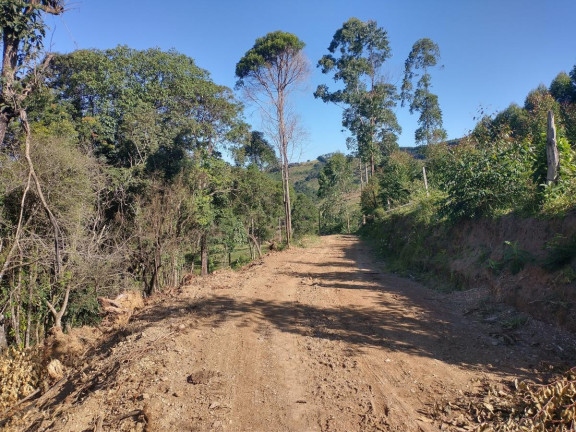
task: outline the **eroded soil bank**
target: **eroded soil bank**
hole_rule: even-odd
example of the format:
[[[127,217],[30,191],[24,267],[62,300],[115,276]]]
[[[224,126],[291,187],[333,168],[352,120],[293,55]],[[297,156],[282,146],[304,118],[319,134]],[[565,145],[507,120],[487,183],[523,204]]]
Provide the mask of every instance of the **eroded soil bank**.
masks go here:
[[[243,271],[222,273],[192,281],[191,285],[144,308],[120,331],[106,336],[103,343],[93,348],[79,367],[26,409],[15,415],[5,427],[33,431],[400,431],[474,430],[459,407],[478,399],[487,387],[502,388],[514,378],[540,380],[557,367],[574,366],[575,346],[573,337],[534,320],[515,320],[515,310],[489,302],[487,289],[448,294],[431,291],[414,281],[386,273],[369,248],[354,236],[329,236],[313,247],[273,253]]]

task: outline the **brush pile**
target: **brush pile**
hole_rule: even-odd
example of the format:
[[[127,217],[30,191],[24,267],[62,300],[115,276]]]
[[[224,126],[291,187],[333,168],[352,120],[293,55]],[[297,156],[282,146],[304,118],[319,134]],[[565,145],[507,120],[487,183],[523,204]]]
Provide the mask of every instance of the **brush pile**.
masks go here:
[[[42,365],[41,354],[38,349],[28,350],[18,350],[10,347],[0,358],[0,413],[4,412],[21,400],[33,393],[40,387],[42,387],[47,377],[46,370]]]
[[[441,422],[445,428],[463,431],[490,432],[561,432],[576,431],[576,368],[572,368],[549,384],[540,385],[525,381],[516,380],[507,388],[500,388],[485,384],[482,391],[475,396],[467,395],[456,401],[439,403],[432,408],[432,417]]]

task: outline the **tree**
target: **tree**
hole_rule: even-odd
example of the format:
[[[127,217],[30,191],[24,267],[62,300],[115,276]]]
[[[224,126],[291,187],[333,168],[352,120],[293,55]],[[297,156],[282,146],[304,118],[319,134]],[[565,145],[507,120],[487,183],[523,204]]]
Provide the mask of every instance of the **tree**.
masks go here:
[[[396,139],[401,130],[393,110],[396,105],[397,95],[395,86],[386,82],[381,71],[383,64],[391,55],[386,31],[378,27],[375,21],[363,22],[356,18],[350,18],[334,35],[328,49],[330,53],[319,60],[318,65],[324,74],[333,73],[333,80],[344,85],[342,89],[330,92],[326,85],[320,85],[314,93],[315,97],[345,107],[342,120],[343,126],[350,130],[352,136],[348,141],[349,147],[355,148],[362,159],[370,165],[372,175],[380,155],[386,155],[390,147],[396,146]]]
[[[307,60],[302,52],[305,44],[294,35],[286,32],[276,31],[257,39],[253,47],[249,49],[236,65],[237,87],[244,89],[245,95],[262,109],[264,122],[270,127],[272,135],[280,156],[282,171],[283,196],[286,222],[286,240],[289,248],[292,232],[289,173],[289,152],[297,137],[298,129],[297,119],[290,110],[289,103],[289,97],[292,92],[300,87],[307,77],[309,69]]]
[[[275,154],[273,146],[266,140],[263,133],[259,131],[251,131],[249,140],[244,145],[237,149],[235,149],[234,155],[234,159],[237,165],[244,165],[247,159],[249,164],[254,164],[262,171],[264,171],[278,165],[278,160]]]
[[[258,170],[257,165],[251,164],[245,169],[236,171],[234,186],[231,190],[231,203],[234,208],[235,217],[243,224],[246,238],[253,257],[261,252],[262,241],[271,239],[274,235],[277,222],[283,211],[282,200],[283,193],[278,181],[274,180],[268,175]],[[297,225],[295,222],[295,232]]]
[[[21,0],[17,1],[3,1],[0,5],[0,33],[2,37],[2,60],[0,86],[0,145],[3,144],[8,125],[12,120],[19,117],[19,112],[14,106],[13,97],[17,94],[20,100],[19,104],[21,106],[31,90],[29,86],[30,75],[34,68],[32,63],[42,48],[42,44],[45,33],[45,26],[42,20],[42,13],[58,15],[64,12],[64,2],[60,0]]]
[[[81,50],[68,54],[55,57],[51,68],[50,85],[57,91],[60,101],[70,106],[73,118],[77,121],[77,129],[87,146],[113,166],[136,170],[163,170],[166,176],[178,175],[186,158],[185,152],[215,151],[219,145],[236,140],[246,132],[246,125],[239,120],[240,107],[229,88],[215,84],[210,80],[208,72],[198,67],[191,58],[175,51],[163,51],[159,49],[135,50],[122,45],[110,50]]]
[[[415,139],[417,143],[424,144],[436,143],[446,139],[447,135],[442,126],[442,114],[438,102],[438,97],[430,92],[431,84],[431,76],[428,71],[429,68],[436,66],[440,53],[438,45],[426,37],[415,43],[405,63],[405,71],[401,94],[402,106],[409,101],[410,113],[419,112],[420,116],[418,122],[420,126],[415,132]],[[414,91],[414,80],[418,77],[416,88]]]
[[[353,170],[352,159],[340,153],[335,153],[328,161],[321,171],[318,180],[319,184],[318,197],[325,199],[322,205],[324,225],[328,227],[328,232],[338,227],[342,229],[345,222],[346,226],[346,232],[350,234],[350,217],[349,204],[346,199],[348,194],[352,191],[353,181]]]
[[[310,197],[303,193],[297,193],[296,196],[293,207],[294,223],[294,229],[295,235],[300,236],[307,234],[311,234],[318,231],[317,221],[318,217],[318,211],[317,207]]]
[[[42,41],[45,34],[45,28],[42,18],[42,13],[57,15],[65,10],[60,0],[24,0],[22,1],[5,1],[0,4],[0,31],[2,38],[2,63],[0,73],[0,150],[4,145],[7,130],[11,121],[18,118],[25,138],[24,158],[27,164],[28,174],[20,202],[20,216],[13,232],[12,241],[0,268],[0,282],[4,278],[17,250],[21,253],[20,238],[22,234],[24,209],[29,193],[33,188],[49,219],[53,229],[54,251],[54,272],[57,278],[61,269],[61,235],[57,220],[50,208],[45,196],[31,156],[31,130],[26,111],[26,99],[39,86],[40,76],[52,57],[47,55],[42,63],[36,62],[42,47]],[[0,350],[5,341],[4,326],[0,324]],[[65,297],[64,306],[69,300]],[[4,313],[0,313],[1,321]]]
[[[389,210],[393,208],[408,202],[413,188],[412,184],[416,179],[422,175],[422,164],[412,154],[402,151],[397,151],[392,153],[378,173],[380,199],[385,208]]]
[[[565,129],[566,138],[574,147],[576,144],[576,65],[569,75],[564,72],[559,73],[557,76],[552,82],[549,89],[550,93],[560,105],[561,119]]]
[[[576,102],[576,90],[569,75],[564,72],[560,72],[555,78],[550,85],[549,90],[550,94],[560,103],[571,102]]]

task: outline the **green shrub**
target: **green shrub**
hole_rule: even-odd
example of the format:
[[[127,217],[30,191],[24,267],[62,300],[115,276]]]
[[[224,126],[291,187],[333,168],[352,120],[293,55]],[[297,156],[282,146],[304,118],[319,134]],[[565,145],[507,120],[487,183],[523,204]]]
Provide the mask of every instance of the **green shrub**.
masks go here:
[[[576,256],[576,235],[569,238],[559,235],[558,235],[546,246],[549,251],[548,255],[544,261],[544,266],[550,270],[557,270],[570,263]]]
[[[489,146],[483,147],[472,144],[464,144],[449,150],[449,157],[444,156],[444,162],[440,176],[444,180],[440,184],[440,188],[446,192],[447,196],[441,203],[441,214],[453,221],[464,219],[470,219],[485,216],[493,216],[524,207],[533,197],[534,189],[530,177],[530,148],[526,145],[521,145],[513,142],[501,141]]]

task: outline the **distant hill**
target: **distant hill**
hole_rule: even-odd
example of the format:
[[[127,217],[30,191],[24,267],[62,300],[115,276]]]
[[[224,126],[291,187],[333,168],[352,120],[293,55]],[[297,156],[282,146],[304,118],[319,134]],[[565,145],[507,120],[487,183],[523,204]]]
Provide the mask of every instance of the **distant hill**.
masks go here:
[[[317,194],[319,186],[318,181],[318,176],[324,165],[326,160],[326,154],[314,160],[300,163],[292,163],[289,165],[290,169],[290,179],[296,191],[305,194],[315,201],[317,200]],[[275,179],[279,181],[281,180],[281,173],[279,167],[270,172],[270,175]]]
[[[399,150],[409,153],[417,159],[425,159],[425,151],[426,145],[420,145],[422,146],[408,147],[399,147]],[[458,139],[453,139],[446,141],[446,145],[451,146],[459,145],[462,138],[456,138]]]

